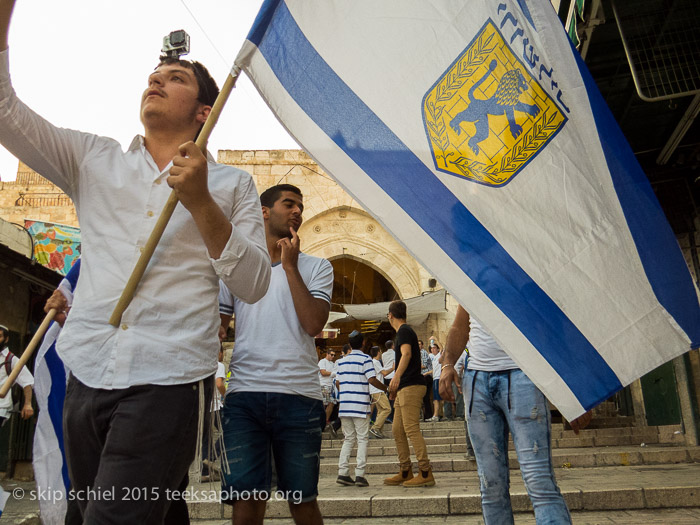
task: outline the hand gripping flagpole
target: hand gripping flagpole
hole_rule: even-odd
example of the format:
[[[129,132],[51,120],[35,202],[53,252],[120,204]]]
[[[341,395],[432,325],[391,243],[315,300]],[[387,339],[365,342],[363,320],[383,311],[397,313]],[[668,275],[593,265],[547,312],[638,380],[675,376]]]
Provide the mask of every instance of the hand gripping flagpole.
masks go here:
[[[149,238],[146,243],[133,271],[109,320],[109,324],[115,327],[119,326],[124,312],[128,307],[144,274],[148,264],[179,201],[174,191],[172,191]],[[206,154],[206,147],[208,139],[232,90],[241,71],[238,66],[234,66],[226,80],[196,141],[196,145]]]
[[[57,313],[57,309],[51,308],[47,314],[26,348],[20,357],[18,363],[12,370],[0,389],[0,399],[5,398],[7,394],[13,385],[17,377],[23,368],[32,356],[34,351],[43,337],[51,322]]]

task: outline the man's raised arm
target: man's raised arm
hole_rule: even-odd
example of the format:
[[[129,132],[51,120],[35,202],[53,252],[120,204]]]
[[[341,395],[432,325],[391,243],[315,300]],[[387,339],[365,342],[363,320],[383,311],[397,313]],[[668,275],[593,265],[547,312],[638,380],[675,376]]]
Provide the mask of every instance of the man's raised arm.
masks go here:
[[[304,282],[298,268],[298,260],[300,249],[300,242],[296,232],[291,228],[292,239],[284,238],[277,241],[282,251],[281,263],[286,274],[297,316],[305,332],[314,338],[323,329],[329,317],[330,301],[314,296]],[[326,262],[327,266],[325,273],[332,281],[332,266]]]

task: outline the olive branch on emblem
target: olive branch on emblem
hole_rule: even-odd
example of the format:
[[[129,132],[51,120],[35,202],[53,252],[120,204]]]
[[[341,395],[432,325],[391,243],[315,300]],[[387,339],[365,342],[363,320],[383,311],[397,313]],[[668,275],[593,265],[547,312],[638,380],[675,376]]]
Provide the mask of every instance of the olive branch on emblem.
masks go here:
[[[480,36],[475,46],[471,47],[463,57],[456,65],[456,72],[454,67],[436,87],[437,102],[447,102],[452,98],[456,91],[460,89],[464,83],[465,79],[473,74],[476,68],[484,63],[491,52],[495,49],[497,44],[489,48],[486,48],[490,43],[496,34],[493,33],[484,40],[484,34]]]
[[[446,127],[443,119],[441,118],[444,107],[444,105],[437,105],[429,98],[426,102],[426,108],[431,118],[427,123],[432,141],[440,148],[441,155],[436,155],[436,159],[441,157],[446,164],[447,162],[447,158],[455,154],[453,152],[445,153],[450,144],[449,138],[446,131]]]
[[[527,160],[532,153],[536,152],[547,139],[551,136],[551,132],[555,131],[560,126],[561,122],[557,121],[558,112],[554,112],[548,115],[548,108],[545,108],[540,117],[533,122],[532,128],[522,135],[523,136],[501,160],[499,171],[505,173],[516,171],[520,167],[521,163]]]

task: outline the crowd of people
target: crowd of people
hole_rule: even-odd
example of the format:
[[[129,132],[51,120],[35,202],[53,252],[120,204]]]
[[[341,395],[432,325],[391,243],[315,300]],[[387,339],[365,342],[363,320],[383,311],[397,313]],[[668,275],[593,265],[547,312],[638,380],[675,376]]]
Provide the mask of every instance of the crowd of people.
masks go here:
[[[136,136],[127,152],[113,139],[54,126],[32,111],[15,94],[9,75],[8,31],[15,0],[0,0],[0,142],[20,159],[62,189],[75,204],[81,226],[83,253],[78,287],[69,302],[61,293],[53,294],[46,307],[67,318],[55,348],[69,372],[62,418],[67,464],[71,487],[79,493],[123,493],[124,488],[143,489],[149,498],[82,498],[65,521],[70,524],[188,524],[187,505],[165,496],[188,487],[188,475],[210,415],[220,419],[226,465],[221,467],[221,501],[232,506],[233,523],[262,523],[275,474],[276,494],[284,495],[295,523],[312,525],[324,522],[317,502],[322,432],[327,425],[337,434],[339,424],[345,436],[336,479],[341,485],[369,485],[365,472],[368,438],[384,438],[384,424],[391,420],[399,471],[382,483],[407,487],[428,487],[436,484],[420,421],[466,417],[480,476],[485,523],[513,523],[508,495],[507,428],[513,434],[516,450],[538,522],[569,523],[568,511],[554,480],[548,444],[549,414],[544,397],[479,324],[460,309],[444,349],[431,339],[428,353],[407,320],[406,303],[394,300],[389,306],[386,318],[397,335],[381,348],[373,346],[361,333],[351,333],[342,357],[332,350],[318,363],[314,340],[329,318],[334,273],[330,261],[302,253],[298,234],[305,204],[300,189],[285,183],[267,188],[259,197],[250,173],[217,163],[193,142],[212,111],[219,88],[201,63],[163,56],[147,79],[139,111],[145,134]],[[153,227],[152,219],[173,191],[182,205],[177,207],[149,266],[118,326],[109,325],[110,315]],[[235,315],[235,347],[229,364],[216,359],[230,318]],[[19,381],[26,394],[22,417],[31,417],[31,379],[25,374]],[[358,445],[354,477],[350,477],[350,456],[355,441]],[[17,364],[3,349],[5,374]],[[0,345],[7,344],[7,330],[0,326]],[[533,435],[537,436],[538,451],[528,448]],[[541,417],[529,417],[534,406]]]

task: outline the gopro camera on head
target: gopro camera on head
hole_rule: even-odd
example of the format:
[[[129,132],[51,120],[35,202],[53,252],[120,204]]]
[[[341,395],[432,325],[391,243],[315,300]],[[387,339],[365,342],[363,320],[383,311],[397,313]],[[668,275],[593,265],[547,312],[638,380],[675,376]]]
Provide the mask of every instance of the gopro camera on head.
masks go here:
[[[176,30],[163,38],[163,42],[162,53],[166,56],[175,58],[179,58],[180,56],[188,54],[190,50],[190,36],[183,30]]]

